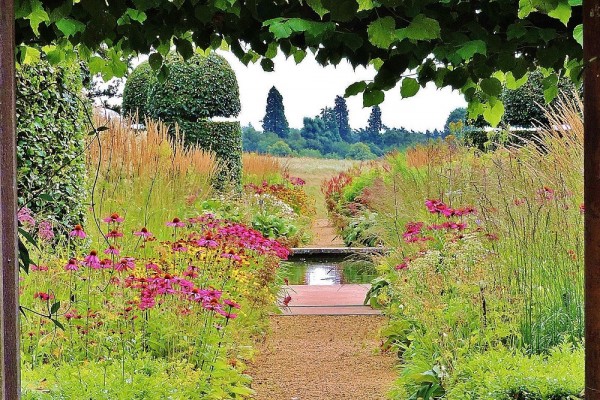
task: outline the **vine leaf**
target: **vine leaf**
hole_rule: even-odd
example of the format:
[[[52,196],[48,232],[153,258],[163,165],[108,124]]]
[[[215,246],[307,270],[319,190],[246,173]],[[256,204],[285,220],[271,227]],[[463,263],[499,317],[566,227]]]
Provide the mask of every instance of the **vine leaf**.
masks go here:
[[[406,28],[399,29],[395,31],[395,34],[398,39],[402,40],[406,38],[413,40],[431,40],[439,38],[441,33],[439,22],[422,14],[418,14]]]
[[[420,88],[420,86],[417,80],[413,78],[408,77],[403,79],[401,85],[400,92],[402,97],[404,98],[408,98],[413,96],[417,94]]]
[[[369,25],[367,30],[369,41],[375,46],[386,49],[396,40],[394,33],[396,27],[394,19],[388,16],[386,17],[380,18],[372,22]]]

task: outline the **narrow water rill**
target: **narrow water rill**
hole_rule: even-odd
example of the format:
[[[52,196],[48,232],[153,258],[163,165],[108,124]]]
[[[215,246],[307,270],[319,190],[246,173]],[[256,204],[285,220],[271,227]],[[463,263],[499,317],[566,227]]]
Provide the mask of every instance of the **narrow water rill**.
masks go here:
[[[372,263],[367,261],[346,261],[342,259],[329,257],[327,258],[301,259],[284,263],[282,267],[285,271],[284,276],[287,278],[290,285],[304,285],[317,286],[347,284],[366,284],[371,282],[376,276],[376,272]]]

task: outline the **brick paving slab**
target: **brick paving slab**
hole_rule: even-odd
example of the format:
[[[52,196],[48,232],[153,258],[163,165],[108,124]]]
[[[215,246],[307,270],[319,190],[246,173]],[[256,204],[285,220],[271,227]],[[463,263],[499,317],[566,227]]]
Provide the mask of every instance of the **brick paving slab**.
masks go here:
[[[370,284],[342,284],[340,285],[324,285],[320,286],[300,285],[291,285],[286,287],[287,292],[292,298],[287,308],[286,306],[281,308],[283,315],[373,315],[380,314],[379,311],[363,305],[366,294],[370,288]]]

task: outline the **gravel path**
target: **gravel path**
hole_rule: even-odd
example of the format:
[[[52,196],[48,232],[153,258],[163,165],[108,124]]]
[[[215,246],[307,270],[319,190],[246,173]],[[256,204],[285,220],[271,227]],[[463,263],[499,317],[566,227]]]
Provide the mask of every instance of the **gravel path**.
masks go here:
[[[260,350],[258,357],[247,373],[254,378],[252,386],[257,393],[254,399],[261,400],[382,400],[386,398],[386,392],[396,376],[393,370],[395,359],[392,355],[382,355],[379,350],[379,343],[376,338],[377,331],[385,322],[385,318],[380,316],[272,316],[270,332]]]

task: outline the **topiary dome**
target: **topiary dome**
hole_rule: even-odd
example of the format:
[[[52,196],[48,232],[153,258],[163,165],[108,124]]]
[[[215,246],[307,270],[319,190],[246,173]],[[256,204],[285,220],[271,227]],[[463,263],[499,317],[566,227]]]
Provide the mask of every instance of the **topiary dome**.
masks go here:
[[[154,79],[147,92],[147,110],[150,117],[167,121],[180,120],[195,121],[205,118],[237,116],[241,109],[239,97],[239,89],[236,77],[228,62],[222,57],[214,53],[207,57],[196,55],[186,61],[178,57],[172,59],[168,63],[169,75],[166,81],[161,83]]]

